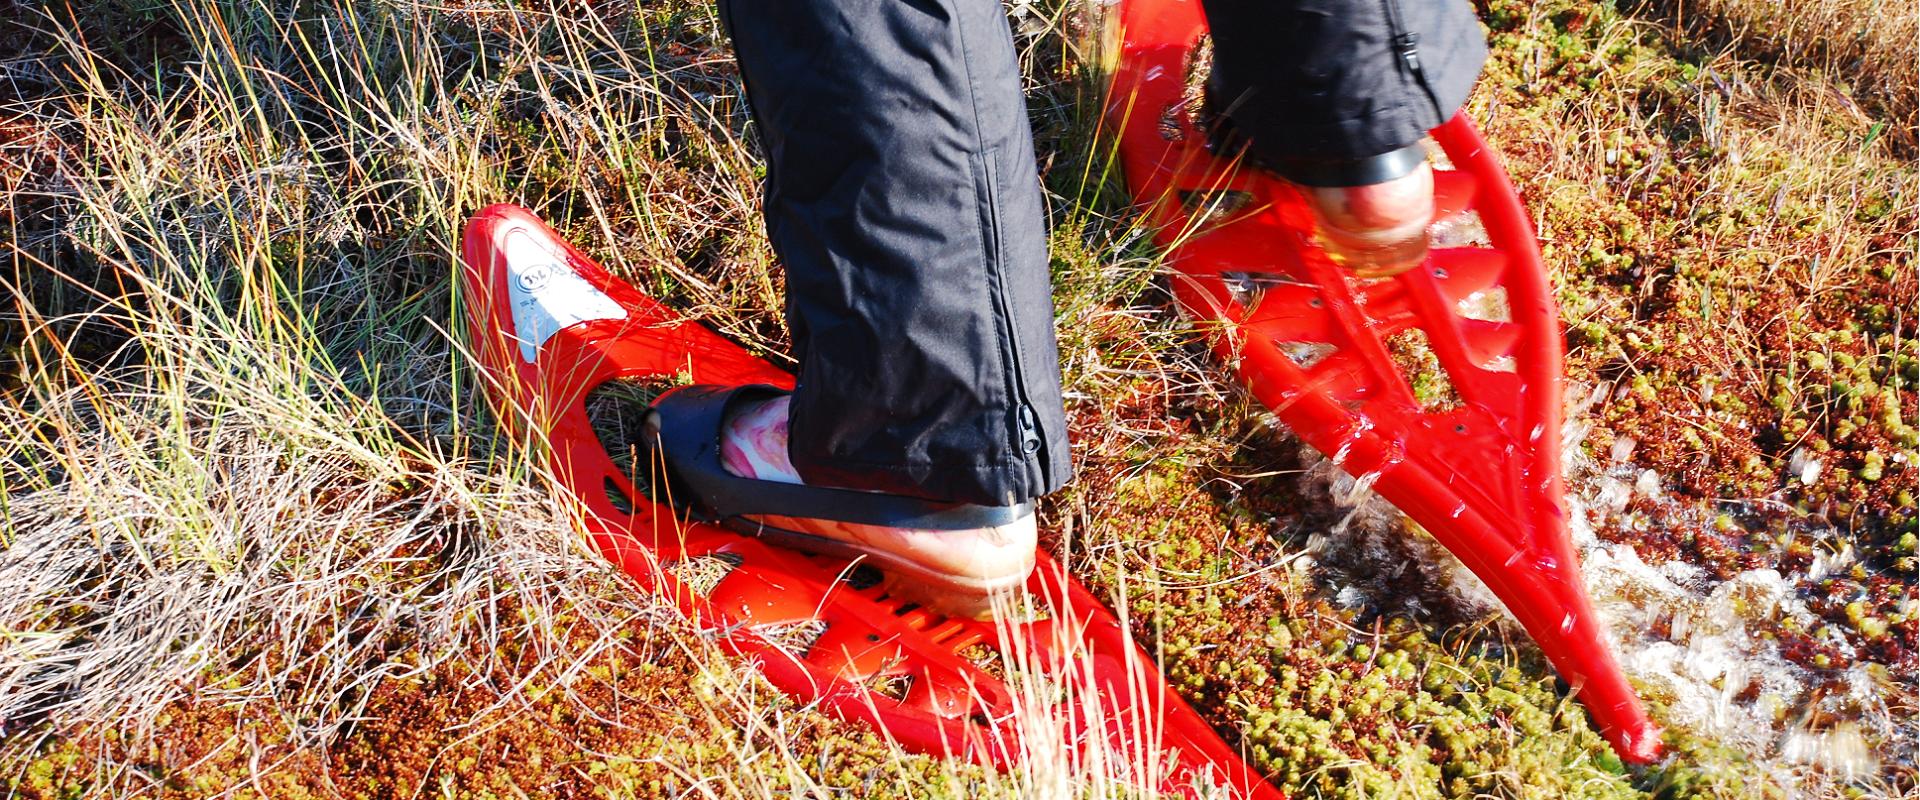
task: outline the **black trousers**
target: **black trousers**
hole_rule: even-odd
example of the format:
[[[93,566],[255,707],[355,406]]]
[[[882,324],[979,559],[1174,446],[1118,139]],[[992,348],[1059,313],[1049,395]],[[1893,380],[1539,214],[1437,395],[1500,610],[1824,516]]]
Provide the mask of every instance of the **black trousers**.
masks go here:
[[[790,456],[809,484],[870,489],[933,499],[1004,505],[1035,498],[1060,487],[1071,476],[1049,287],[1045,210],[1009,24],[995,0],[719,0],[768,163],[764,207],[767,234],[787,270],[788,317],[800,370],[792,407]],[[1374,155],[1415,142],[1462,103],[1484,55],[1484,39],[1464,0],[1205,1],[1217,31],[1215,85],[1226,112],[1270,163]]]

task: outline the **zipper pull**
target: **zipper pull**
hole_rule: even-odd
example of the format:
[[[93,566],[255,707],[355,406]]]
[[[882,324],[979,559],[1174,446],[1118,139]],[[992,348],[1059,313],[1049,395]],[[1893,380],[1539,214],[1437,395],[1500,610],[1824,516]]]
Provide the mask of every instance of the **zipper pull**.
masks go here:
[[[1396,37],[1395,41],[1399,54],[1409,69],[1416,75],[1420,75],[1422,70],[1417,52],[1418,34],[1413,32],[1407,32]]]
[[[1032,410],[1030,406],[1024,404],[1019,407],[1018,417],[1023,435],[1023,441],[1022,445],[1025,453],[1030,455],[1038,451],[1041,445],[1041,440],[1038,434],[1036,421]]]

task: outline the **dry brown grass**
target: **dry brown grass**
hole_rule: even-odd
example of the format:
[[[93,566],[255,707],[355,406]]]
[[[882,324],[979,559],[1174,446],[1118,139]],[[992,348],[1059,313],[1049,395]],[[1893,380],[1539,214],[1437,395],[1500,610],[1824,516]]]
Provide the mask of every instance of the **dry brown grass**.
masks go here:
[[[1920,6],[1901,0],[1645,0],[1640,10],[1675,27],[1698,46],[1717,47],[1741,58],[1766,61],[1788,70],[1816,73],[1851,88],[1850,94],[1836,94],[1832,101],[1849,106],[1848,111],[1885,126],[1885,134],[1904,157],[1912,158],[1920,116]]]

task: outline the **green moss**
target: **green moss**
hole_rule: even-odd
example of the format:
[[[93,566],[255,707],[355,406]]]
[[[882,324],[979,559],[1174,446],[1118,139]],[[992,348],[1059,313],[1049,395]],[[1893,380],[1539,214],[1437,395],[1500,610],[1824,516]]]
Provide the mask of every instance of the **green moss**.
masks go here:
[[[1863,459],[1863,464],[1856,474],[1862,481],[1878,481],[1884,476],[1885,458],[1876,451],[1866,453]]]

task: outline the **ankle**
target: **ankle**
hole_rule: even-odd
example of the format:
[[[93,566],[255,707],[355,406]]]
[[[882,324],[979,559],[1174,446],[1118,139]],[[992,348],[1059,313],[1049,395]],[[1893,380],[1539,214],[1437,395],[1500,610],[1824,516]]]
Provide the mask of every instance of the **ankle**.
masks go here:
[[[1427,229],[1433,220],[1433,175],[1424,144],[1418,143],[1374,156],[1352,159],[1291,157],[1258,148],[1215,103],[1211,81],[1202,114],[1210,149],[1219,157],[1243,157],[1254,167],[1270,172],[1299,188],[1316,220],[1316,236],[1331,261],[1362,278],[1383,278],[1409,271],[1425,260],[1429,246]]]
[[[790,397],[783,396],[742,408],[730,416],[722,426],[720,456],[723,467],[730,473],[738,477],[794,484],[803,484],[788,455]]]
[[[1387,180],[1362,185],[1302,187],[1316,218],[1319,240],[1332,261],[1364,278],[1388,277],[1412,269],[1425,259],[1428,248],[1428,231],[1434,212],[1433,172],[1428,162],[1420,161],[1406,174]]]

